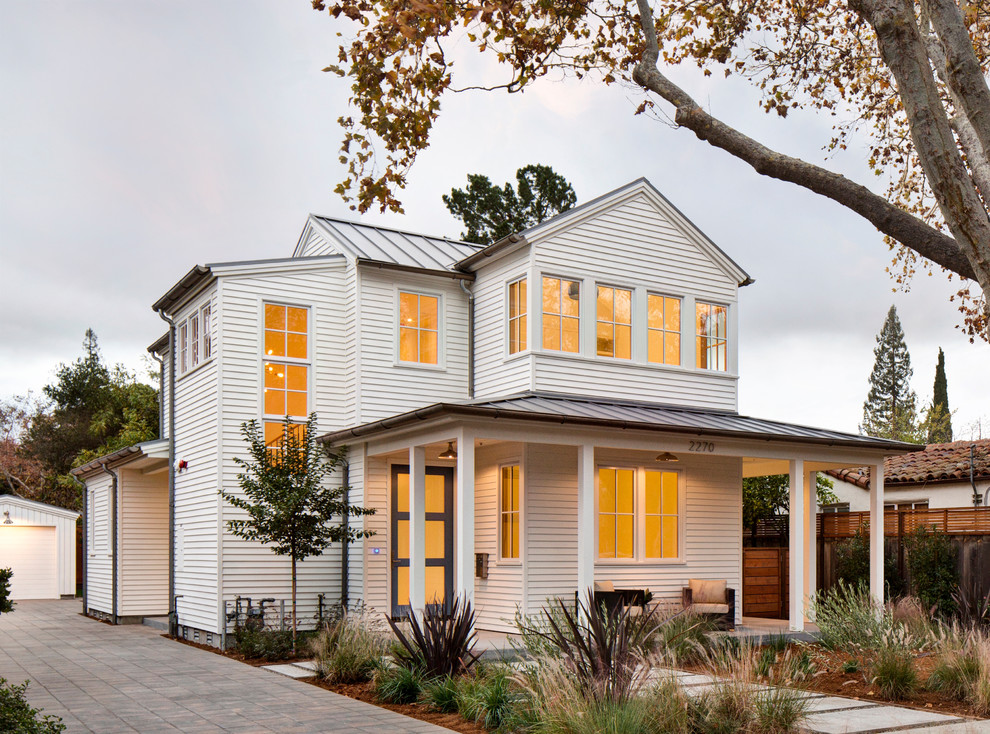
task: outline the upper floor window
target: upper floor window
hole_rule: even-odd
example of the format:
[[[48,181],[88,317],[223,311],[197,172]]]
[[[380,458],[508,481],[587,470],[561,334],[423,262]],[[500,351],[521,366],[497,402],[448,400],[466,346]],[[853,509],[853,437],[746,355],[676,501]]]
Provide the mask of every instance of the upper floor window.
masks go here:
[[[508,287],[508,328],[509,336],[508,349],[510,355],[527,350],[527,278],[522,278],[510,283]]]
[[[501,467],[500,526],[500,557],[504,559],[516,559],[520,557],[520,466],[516,464]]]
[[[626,359],[631,359],[631,327],[632,291],[604,286],[597,286],[597,355]]]
[[[264,437],[267,445],[276,446],[281,443],[286,415],[297,422],[306,420],[310,407],[308,398],[309,366],[305,361],[309,358],[308,345],[308,332],[309,310],[304,308],[265,303],[264,308],[264,353],[262,357],[263,383],[262,409],[264,416]]]
[[[439,346],[439,297],[406,292],[399,292],[399,361],[432,364],[438,364]]]
[[[696,302],[697,368],[723,371],[727,371],[727,310],[725,306]]]
[[[196,310],[181,323],[178,328],[178,363],[180,376],[192,370],[210,359],[212,353],[211,332],[211,307],[208,303]]]
[[[543,276],[542,290],[543,312],[542,317],[543,349],[550,350],[578,353],[580,348],[580,282]]]
[[[655,363],[680,365],[680,355],[681,301],[677,298],[648,294],[648,316],[647,320],[648,334],[648,362]]]

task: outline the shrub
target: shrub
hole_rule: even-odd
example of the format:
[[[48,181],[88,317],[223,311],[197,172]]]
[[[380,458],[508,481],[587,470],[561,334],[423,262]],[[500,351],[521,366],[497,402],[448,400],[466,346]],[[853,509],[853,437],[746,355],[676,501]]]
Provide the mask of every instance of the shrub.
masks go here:
[[[860,664],[858,660],[853,658],[842,663],[841,668],[842,672],[849,674],[852,674],[858,672],[860,668]]]
[[[326,624],[313,640],[312,647],[318,674],[331,683],[354,683],[370,680],[375,669],[388,650],[389,641],[384,635],[368,627],[365,620],[359,615],[345,613],[335,622]]]
[[[975,627],[983,626],[990,629],[990,590],[984,596],[980,596],[978,579],[974,576],[967,587],[960,586],[954,594],[953,598],[957,608],[957,614],[959,621],[965,625]]]
[[[957,608],[954,596],[959,590],[959,576],[957,566],[957,551],[947,536],[932,525],[930,530],[925,527],[919,527],[908,535],[904,540],[907,551],[907,564],[910,574],[912,591],[919,597],[926,608],[933,608],[944,617],[951,615]]]
[[[850,538],[839,542],[835,548],[836,573],[839,581],[854,586],[869,583],[869,522],[860,525],[855,534]],[[904,584],[895,555],[884,552],[885,599],[904,592]]]
[[[234,651],[248,659],[257,659],[269,661],[275,661],[286,660],[293,656],[293,637],[292,630],[276,630],[258,629],[247,626],[237,626],[233,631]]]
[[[980,672],[980,667],[976,657],[973,653],[959,650],[952,650],[940,654],[939,659],[927,682],[927,687],[932,690],[943,692],[959,700],[963,700],[968,697]]]
[[[452,713],[458,711],[460,692],[460,686],[457,678],[445,676],[423,684],[420,699],[429,709],[443,713]]]
[[[0,568],[0,614],[11,613],[15,606],[14,602],[9,599],[10,593],[10,583],[13,573],[11,568]]]
[[[753,714],[750,730],[756,734],[780,734],[796,731],[799,723],[805,717],[807,710],[807,699],[791,689],[779,687],[758,690],[753,696],[751,705]]]
[[[899,700],[908,696],[917,688],[918,681],[914,666],[914,656],[910,651],[896,646],[892,646],[879,651],[872,666],[873,683],[883,697],[892,700]]]
[[[464,718],[474,721],[491,730],[500,728],[509,721],[518,697],[512,689],[512,683],[509,671],[502,667],[477,676],[464,682],[458,698],[458,710]]]
[[[405,619],[410,629],[408,637],[390,617],[386,617],[401,647],[395,652],[397,661],[404,666],[418,669],[427,677],[453,676],[467,669],[479,659],[473,652],[476,636],[474,629],[474,613],[469,602],[464,597],[455,599],[449,604],[427,604],[422,615],[422,623],[418,614],[408,612]]]
[[[376,670],[373,679],[373,689],[377,699],[385,703],[402,704],[412,703],[417,701],[423,689],[423,679],[418,670],[410,667],[391,665],[383,665]]]
[[[20,734],[58,734],[66,729],[60,717],[52,715],[42,715],[41,710],[31,707],[26,700],[25,692],[29,684],[28,680],[20,685],[9,684],[6,679],[0,677],[0,730]]]
[[[840,580],[837,585],[828,590],[815,596],[812,602],[815,622],[819,629],[819,641],[825,648],[834,649],[865,647],[873,647],[882,635],[881,615],[865,584],[848,584]]]
[[[696,662],[704,656],[704,652],[712,643],[707,633],[714,631],[717,625],[715,619],[678,609],[673,604],[655,607],[654,625],[656,628],[647,639],[646,644],[649,650],[662,652],[664,661],[671,665],[675,665]]]

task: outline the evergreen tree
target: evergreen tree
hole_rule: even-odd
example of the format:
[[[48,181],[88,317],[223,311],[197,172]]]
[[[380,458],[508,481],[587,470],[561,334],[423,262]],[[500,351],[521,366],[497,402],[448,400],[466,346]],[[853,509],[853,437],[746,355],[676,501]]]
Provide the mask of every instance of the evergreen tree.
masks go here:
[[[454,189],[442,198],[449,211],[466,225],[467,231],[460,235],[464,241],[487,245],[509,235],[522,231],[570,208],[576,203],[576,195],[571,185],[549,166],[535,164],[518,169],[516,173],[517,185],[515,191],[509,182],[500,188],[493,185],[487,177],[479,174],[469,174],[467,190]]]
[[[934,381],[932,405],[929,414],[929,425],[927,443],[944,443],[953,441],[953,436],[947,391],[947,381],[945,371],[945,363],[943,349],[939,349]]]
[[[891,306],[880,333],[876,338],[877,345],[874,350],[875,363],[869,379],[870,388],[864,406],[863,421],[859,430],[866,435],[897,440],[909,441],[924,440],[924,436],[919,436],[916,396],[909,383],[913,373],[903,332],[895,307]]]

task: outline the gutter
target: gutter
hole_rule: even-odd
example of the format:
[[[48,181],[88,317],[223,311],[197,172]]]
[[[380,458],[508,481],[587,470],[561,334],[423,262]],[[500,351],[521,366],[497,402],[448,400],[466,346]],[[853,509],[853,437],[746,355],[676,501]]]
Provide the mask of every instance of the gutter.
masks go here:
[[[444,277],[452,279],[473,281],[475,277],[473,273],[466,273],[442,270],[400,264],[364,258],[356,258],[356,264],[363,266],[368,266],[386,270],[391,270]]]
[[[110,510],[109,515],[110,519],[112,560],[112,580],[111,615],[113,624],[118,624],[118,581],[119,543],[117,514],[118,508],[118,478],[116,473],[108,469],[105,463],[101,464],[102,471],[111,477],[112,485],[112,490],[110,494]]]
[[[469,399],[473,399],[475,395],[475,298],[473,293],[466,285],[464,280],[459,280],[458,283],[461,289],[467,295],[469,308],[468,315],[468,395]]]
[[[524,245],[529,243],[523,234],[515,233],[507,236],[491,244],[461,260],[455,265],[459,270],[466,271],[472,266],[478,262],[491,257],[508,248],[518,245]]]
[[[168,595],[169,620],[177,619],[175,597],[175,435],[176,431],[175,420],[175,325],[172,319],[165,315],[164,309],[157,309],[159,317],[169,325],[169,373],[168,377],[169,393],[168,480],[169,530],[168,528],[169,548]],[[170,629],[170,634],[175,634],[174,630]]]

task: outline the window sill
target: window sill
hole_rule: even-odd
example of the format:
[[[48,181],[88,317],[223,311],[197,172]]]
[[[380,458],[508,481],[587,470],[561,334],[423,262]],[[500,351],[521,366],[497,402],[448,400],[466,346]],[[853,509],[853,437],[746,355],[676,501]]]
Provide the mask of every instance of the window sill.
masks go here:
[[[446,366],[442,364],[436,364],[400,361],[396,361],[392,364],[396,368],[403,368],[415,370],[421,370],[435,372],[446,372]]]
[[[203,369],[214,361],[214,357],[212,355],[211,357],[201,362],[194,367],[189,369],[185,372],[178,375],[176,381],[179,382]]]
[[[612,567],[625,566],[648,567],[687,566],[687,561],[681,558],[665,559],[603,559],[600,558],[595,560],[595,566]]]
[[[593,356],[587,356],[579,353],[565,352],[549,350],[534,350],[532,354],[553,359],[575,360],[588,363],[616,366],[624,366],[663,372],[678,373],[686,375],[702,375],[731,380],[738,380],[740,376],[732,373],[674,365],[637,361],[629,359]]]

